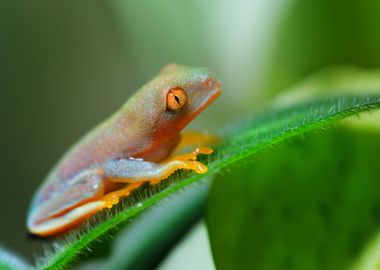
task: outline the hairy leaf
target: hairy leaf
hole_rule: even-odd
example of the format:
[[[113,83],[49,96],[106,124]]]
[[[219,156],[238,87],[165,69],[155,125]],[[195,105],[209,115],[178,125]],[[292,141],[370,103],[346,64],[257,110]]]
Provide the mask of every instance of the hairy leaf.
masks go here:
[[[379,193],[380,185],[378,170],[380,163],[379,132],[344,128],[338,128],[310,137],[306,140],[297,140],[280,147],[253,157],[249,163],[242,167],[237,167],[214,183],[210,194],[207,219],[214,258],[218,269],[236,269],[237,264],[243,269],[350,269],[360,261],[360,266],[356,269],[376,269],[380,262],[380,257],[374,250],[379,246],[375,239],[379,233],[380,215],[379,209],[380,203]],[[368,244],[372,243],[365,255],[361,255]]]
[[[258,116],[252,117],[237,125],[232,126],[224,135],[224,143],[216,150],[214,154],[203,158],[209,167],[208,175],[214,174],[233,164],[251,156],[255,153],[277,143],[304,133],[308,131],[324,127],[334,121],[365,111],[371,110],[380,106],[380,95],[363,96],[349,96],[332,98],[301,104],[276,111],[269,111]],[[136,216],[161,200],[190,185],[202,179],[206,175],[197,175],[180,172],[158,186],[146,186],[136,192],[131,196],[125,199],[115,208],[103,211],[90,220],[78,230],[70,233],[65,240],[55,243],[52,250],[40,262],[39,267],[43,268],[60,269],[66,268],[71,264],[81,255],[90,253],[92,244],[101,241],[105,241],[123,226],[127,224],[132,217]]]

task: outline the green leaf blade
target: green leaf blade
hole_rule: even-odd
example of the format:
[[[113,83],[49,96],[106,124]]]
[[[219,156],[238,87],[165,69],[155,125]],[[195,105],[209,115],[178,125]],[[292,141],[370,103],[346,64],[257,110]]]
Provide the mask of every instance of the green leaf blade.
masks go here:
[[[333,122],[365,111],[369,111],[380,107],[380,95],[361,95],[359,96],[344,96],[324,99],[274,111],[269,111],[257,117],[250,118],[242,124],[231,128],[226,134],[224,143],[218,148],[212,156],[203,157],[203,161],[209,166],[209,172],[205,175],[198,175],[183,173],[178,174],[163,182],[158,186],[145,188],[134,193],[111,211],[107,210],[94,217],[82,227],[82,231],[71,233],[63,243],[58,244],[58,248],[44,258],[38,267],[45,269],[62,269],[75,262],[79,255],[88,253],[92,244],[97,241],[108,241],[107,238],[110,233],[117,231],[128,223],[129,219],[143,212],[150,207],[163,199],[209,175],[217,173],[227,167],[253,155],[259,151],[285,140],[315,129],[322,128]],[[93,227],[93,223],[98,224]]]
[[[9,251],[0,246],[0,270],[31,270],[33,266],[31,266],[21,258]]]
[[[378,190],[380,189],[378,174],[380,144],[378,131],[366,131],[344,128],[336,128],[329,131],[309,136],[307,140],[296,140],[256,156],[243,166],[237,167],[214,182],[209,199],[207,222],[215,261],[218,269],[234,269],[237,264],[243,269],[350,269],[358,263],[357,269],[377,269],[380,262],[377,250],[380,219]],[[369,250],[362,255],[369,243]]]

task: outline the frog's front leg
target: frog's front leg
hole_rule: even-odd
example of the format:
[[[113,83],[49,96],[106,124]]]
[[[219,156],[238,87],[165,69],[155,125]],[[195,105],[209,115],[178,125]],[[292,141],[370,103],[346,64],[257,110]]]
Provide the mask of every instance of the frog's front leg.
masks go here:
[[[220,137],[216,135],[208,133],[203,133],[192,131],[188,131],[183,133],[182,132],[179,142],[173,151],[171,155],[172,156],[176,156],[186,150],[202,145],[215,145],[219,144],[220,140]]]
[[[126,183],[130,183],[126,188],[112,192],[103,197],[102,199],[108,207],[110,207],[118,202],[120,197],[128,196],[133,190],[141,186],[143,183],[148,182],[152,185],[160,183],[163,180],[167,178],[176,171],[180,169],[192,170],[200,174],[206,173],[209,169],[204,164],[196,160],[199,154],[210,154],[214,151],[207,147],[200,147],[189,153],[170,158],[160,163],[149,162],[142,159],[126,159],[108,160],[103,166],[104,173],[109,181]]]

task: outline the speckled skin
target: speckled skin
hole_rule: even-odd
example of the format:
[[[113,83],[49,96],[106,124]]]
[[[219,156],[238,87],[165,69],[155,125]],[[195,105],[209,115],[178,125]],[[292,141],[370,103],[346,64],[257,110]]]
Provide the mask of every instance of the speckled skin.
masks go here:
[[[48,215],[50,210],[41,211],[44,208],[49,209],[51,201],[60,206],[61,210],[75,204],[81,200],[85,200],[87,195],[89,199],[94,195],[85,187],[76,194],[71,191],[69,195],[60,198],[70,186],[70,180],[82,173],[100,166],[110,159],[129,158],[142,158],[147,161],[158,162],[168,156],[179,140],[179,132],[210,103],[219,95],[220,84],[207,70],[200,68],[192,68],[171,64],[162,69],[158,75],[135,93],[117,112],[86,135],[66,153],[49,174],[34,197],[30,210],[28,224],[34,222],[38,219],[44,220],[44,215]],[[188,97],[188,102],[183,110],[177,113],[167,111],[166,104],[167,91],[175,87],[179,87],[186,90]],[[98,185],[102,179],[94,179],[94,186]],[[71,200],[66,198],[72,196]]]

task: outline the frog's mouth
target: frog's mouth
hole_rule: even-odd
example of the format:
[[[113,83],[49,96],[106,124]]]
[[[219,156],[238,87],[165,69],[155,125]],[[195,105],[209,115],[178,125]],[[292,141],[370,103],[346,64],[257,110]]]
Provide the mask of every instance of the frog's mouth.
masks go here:
[[[209,76],[197,89],[193,89],[193,92],[190,98],[189,107],[190,116],[189,117],[189,122],[204,110],[221,95],[222,90],[221,85],[219,81]]]

